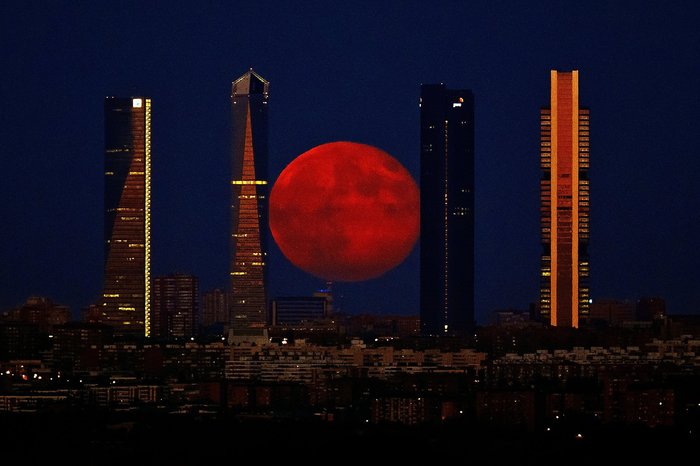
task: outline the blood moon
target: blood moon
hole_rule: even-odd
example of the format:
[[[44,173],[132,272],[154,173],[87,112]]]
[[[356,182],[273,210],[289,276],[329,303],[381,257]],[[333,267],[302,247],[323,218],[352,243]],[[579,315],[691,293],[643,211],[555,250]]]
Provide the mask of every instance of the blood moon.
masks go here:
[[[384,151],[368,145],[351,142],[331,142],[313,148],[297,157],[282,172],[271,190],[269,218],[271,232],[282,252],[296,267],[323,279],[337,281],[360,281],[378,277],[402,262],[411,251],[419,235],[419,190],[414,180],[402,164]]]

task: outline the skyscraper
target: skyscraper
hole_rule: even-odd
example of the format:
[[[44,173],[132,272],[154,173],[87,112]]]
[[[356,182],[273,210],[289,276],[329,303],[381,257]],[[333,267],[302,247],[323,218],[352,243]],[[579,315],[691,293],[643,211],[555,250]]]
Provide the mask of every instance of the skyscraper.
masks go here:
[[[150,198],[151,134],[151,99],[146,97],[117,98],[107,97],[104,103],[105,126],[104,219],[104,284],[98,321],[115,327],[115,332],[119,334],[137,334],[149,336],[150,330]]]
[[[420,272],[420,304],[421,330],[424,335],[465,335],[474,326],[474,97],[470,90],[448,90],[444,84],[421,85],[420,109],[421,143],[420,175],[421,201]]]
[[[153,285],[152,296],[153,300],[152,307],[152,315],[151,336],[167,338],[187,338],[195,335],[197,329],[198,301],[199,290],[197,276],[183,274],[173,274],[165,276],[155,277]]]
[[[578,71],[563,72],[551,70],[550,106],[540,109],[540,165],[542,173],[540,184],[542,256],[541,260],[540,313],[542,318],[554,326],[578,327],[589,315],[589,260],[588,253],[589,231],[589,109],[579,107]]]
[[[231,134],[232,166],[231,183],[232,192],[231,207],[231,260],[230,264],[231,294],[229,325],[235,336],[262,336],[267,324],[266,273],[268,217],[268,193],[267,170],[268,149],[267,142],[267,115],[269,83],[251,69],[232,83],[231,100],[232,129]]]

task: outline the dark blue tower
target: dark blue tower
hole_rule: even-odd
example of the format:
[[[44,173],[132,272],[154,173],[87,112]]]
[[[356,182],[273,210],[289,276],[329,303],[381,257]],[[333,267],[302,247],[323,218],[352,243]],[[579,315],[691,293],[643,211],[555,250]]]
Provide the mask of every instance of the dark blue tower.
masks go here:
[[[421,142],[420,177],[421,199],[420,274],[420,313],[422,334],[428,336],[464,336],[474,328],[474,98],[471,90],[450,90],[443,84],[427,84],[421,86],[420,107]]]

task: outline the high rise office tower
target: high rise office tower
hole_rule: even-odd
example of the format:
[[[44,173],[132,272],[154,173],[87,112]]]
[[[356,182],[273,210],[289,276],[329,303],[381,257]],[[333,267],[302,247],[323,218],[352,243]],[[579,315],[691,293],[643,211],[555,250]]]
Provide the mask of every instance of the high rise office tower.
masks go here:
[[[231,209],[231,261],[230,265],[231,295],[229,325],[234,335],[241,337],[262,335],[267,325],[266,274],[268,214],[267,161],[268,157],[267,134],[267,115],[269,83],[251,69],[232,83],[231,100],[232,129],[231,134],[232,166],[231,185],[232,190]]]
[[[165,338],[187,338],[195,335],[197,322],[198,308],[198,296],[199,290],[197,277],[184,274],[173,274],[165,276],[155,277],[152,292],[152,315],[151,336]]]
[[[589,260],[588,253],[589,231],[589,109],[579,107],[578,71],[563,72],[551,70],[550,106],[540,109],[540,165],[542,173],[540,184],[542,255],[541,259],[540,312],[541,318],[554,326],[578,327],[589,315]]]
[[[421,85],[420,109],[421,143],[420,176],[421,200],[420,273],[420,302],[421,332],[425,335],[464,335],[474,327],[474,97],[470,90],[448,90],[444,84]]]
[[[100,304],[99,321],[114,326],[116,334],[137,334],[149,336],[150,330],[150,212],[151,99],[146,97],[117,98],[107,97],[104,103],[105,127],[104,246],[105,250],[103,295]]]

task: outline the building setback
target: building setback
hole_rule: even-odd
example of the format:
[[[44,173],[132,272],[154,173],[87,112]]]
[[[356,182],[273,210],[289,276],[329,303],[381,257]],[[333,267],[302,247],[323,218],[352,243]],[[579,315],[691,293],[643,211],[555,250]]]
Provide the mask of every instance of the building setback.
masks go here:
[[[421,330],[424,335],[464,335],[474,327],[474,97],[470,90],[448,90],[444,84],[427,84],[421,86],[420,108],[421,152],[420,165],[421,211],[420,262],[420,306]]]
[[[126,98],[106,97],[104,103],[105,132],[104,213],[104,285],[98,313],[98,321],[113,326],[117,334],[150,335],[150,229],[151,99],[146,97],[132,97]]]
[[[541,224],[542,254],[541,259],[540,314],[543,320],[554,326],[577,327],[587,319],[590,307],[588,242],[589,238],[589,109],[579,107],[578,71],[563,72],[551,70],[550,106],[540,110],[540,163],[541,171],[540,192],[541,206],[540,210]]]

